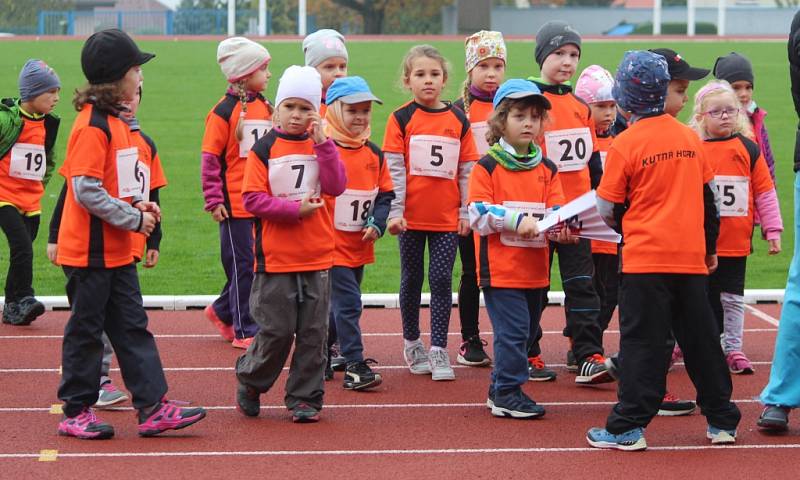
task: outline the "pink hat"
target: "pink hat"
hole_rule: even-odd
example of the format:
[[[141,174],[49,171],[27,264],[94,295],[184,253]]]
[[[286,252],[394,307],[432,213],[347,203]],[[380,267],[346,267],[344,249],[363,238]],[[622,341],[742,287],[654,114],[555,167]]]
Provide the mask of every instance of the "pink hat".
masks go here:
[[[592,65],[583,70],[578,79],[575,86],[575,95],[582,99],[589,104],[608,101],[615,101],[612,92],[615,80],[613,76],[606,70],[598,65]]]

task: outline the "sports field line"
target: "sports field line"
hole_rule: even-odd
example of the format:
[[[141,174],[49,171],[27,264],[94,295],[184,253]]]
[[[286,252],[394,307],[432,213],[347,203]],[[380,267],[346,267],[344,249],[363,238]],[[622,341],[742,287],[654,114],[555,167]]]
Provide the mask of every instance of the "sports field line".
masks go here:
[[[745,304],[745,309],[755,316],[765,321],[774,326],[779,326],[779,320],[771,316],[760,310],[749,305]]]

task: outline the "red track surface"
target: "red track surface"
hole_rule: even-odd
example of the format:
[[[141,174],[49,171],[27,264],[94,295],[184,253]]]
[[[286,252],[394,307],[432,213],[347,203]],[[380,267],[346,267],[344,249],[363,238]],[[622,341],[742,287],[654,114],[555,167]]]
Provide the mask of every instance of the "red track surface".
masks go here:
[[[282,403],[284,375],[262,399],[263,409],[259,419],[245,418],[233,408],[234,387],[233,362],[239,353],[219,338],[200,312],[150,312],[151,328],[156,335],[170,386],[170,398],[186,400],[210,408],[208,418],[192,428],[149,439],[138,438],[130,404],[119,411],[101,412],[102,418],[116,426],[117,437],[107,441],[82,441],[55,435],[59,415],[50,413],[59,380],[60,340],[67,312],[49,312],[30,327],[0,327],[0,469],[2,478],[141,478],[231,478],[242,477],[277,478],[510,478],[516,475],[570,478],[601,477],[696,478],[795,477],[799,429],[795,425],[786,436],[766,436],[754,428],[761,406],[754,400],[767,380],[776,326],[747,312],[745,350],[756,365],[756,375],[734,377],[734,395],[744,415],[735,447],[711,447],[705,437],[705,420],[698,414],[676,418],[656,418],[647,431],[648,453],[607,452],[588,448],[584,436],[588,427],[602,425],[615,397],[615,386],[577,387],[562,365],[566,343],[559,333],[564,321],[563,310],[554,306],[545,312],[544,357],[560,373],[556,383],[528,384],[525,390],[548,409],[542,420],[520,421],[493,418],[484,406],[489,369],[456,368],[456,382],[433,383],[429,377],[409,375],[402,362],[399,310],[367,310],[362,321],[366,354],[379,360],[385,383],[375,392],[349,392],[341,389],[341,374],[328,383],[322,422],[310,425],[293,425]],[[693,397],[693,389],[683,368],[677,367],[668,379],[670,390],[685,398]],[[607,350],[614,352],[619,338],[615,321],[606,336]],[[779,318],[779,305],[757,306],[766,315]],[[40,462],[41,450],[58,450],[54,461]],[[451,357],[454,363],[460,335],[451,335]],[[490,331],[489,320],[482,311],[481,330]],[[457,311],[453,311],[452,331],[458,332]],[[111,375],[122,386],[118,370]],[[427,310],[423,310],[423,324],[427,326]]]

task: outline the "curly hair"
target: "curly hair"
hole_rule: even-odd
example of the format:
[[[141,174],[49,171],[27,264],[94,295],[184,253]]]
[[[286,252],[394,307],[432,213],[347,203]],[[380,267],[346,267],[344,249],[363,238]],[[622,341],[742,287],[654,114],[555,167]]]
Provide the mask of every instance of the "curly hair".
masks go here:
[[[86,103],[92,103],[99,109],[106,111],[112,112],[120,110],[120,103],[124,101],[121,82],[97,84],[87,84],[75,90],[72,102],[76,111],[80,111]]]
[[[489,128],[486,134],[486,138],[487,142],[490,146],[498,142],[504,135],[507,119],[510,112],[513,108],[523,109],[533,108],[536,113],[540,116],[543,126],[548,120],[547,109],[545,105],[543,97],[537,96],[531,96],[518,99],[504,99],[493,112],[487,122]]]

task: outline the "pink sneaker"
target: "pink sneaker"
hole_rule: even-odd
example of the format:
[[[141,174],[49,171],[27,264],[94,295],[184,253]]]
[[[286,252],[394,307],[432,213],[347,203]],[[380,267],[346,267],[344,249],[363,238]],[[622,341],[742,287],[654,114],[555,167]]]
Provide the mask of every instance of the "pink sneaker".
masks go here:
[[[141,436],[153,436],[168,430],[178,430],[189,426],[203,419],[206,415],[206,410],[202,408],[179,408],[178,404],[183,402],[168,401],[165,397],[158,405],[148,412],[143,409],[138,412],[139,417],[138,434]]]
[[[740,351],[733,351],[726,354],[726,359],[730,372],[734,374],[750,374],[754,373],[754,368],[748,358]]]
[[[675,364],[675,363],[679,362],[683,360],[683,353],[680,347],[676,343],[673,349],[668,369],[668,371],[671,371]]]
[[[247,350],[253,341],[254,337],[247,337],[242,339],[236,338],[231,342],[232,347],[235,348]]]
[[[222,337],[228,342],[232,342],[235,338],[233,327],[234,326],[225,324],[218,316],[215,311],[212,305],[208,305],[204,310],[204,314],[208,319],[217,329]]]
[[[64,417],[58,425],[58,434],[64,436],[70,436],[82,439],[107,439],[113,437],[115,432],[112,426],[98,419],[95,414],[93,409],[87,407],[82,410],[81,413],[74,417]]]

